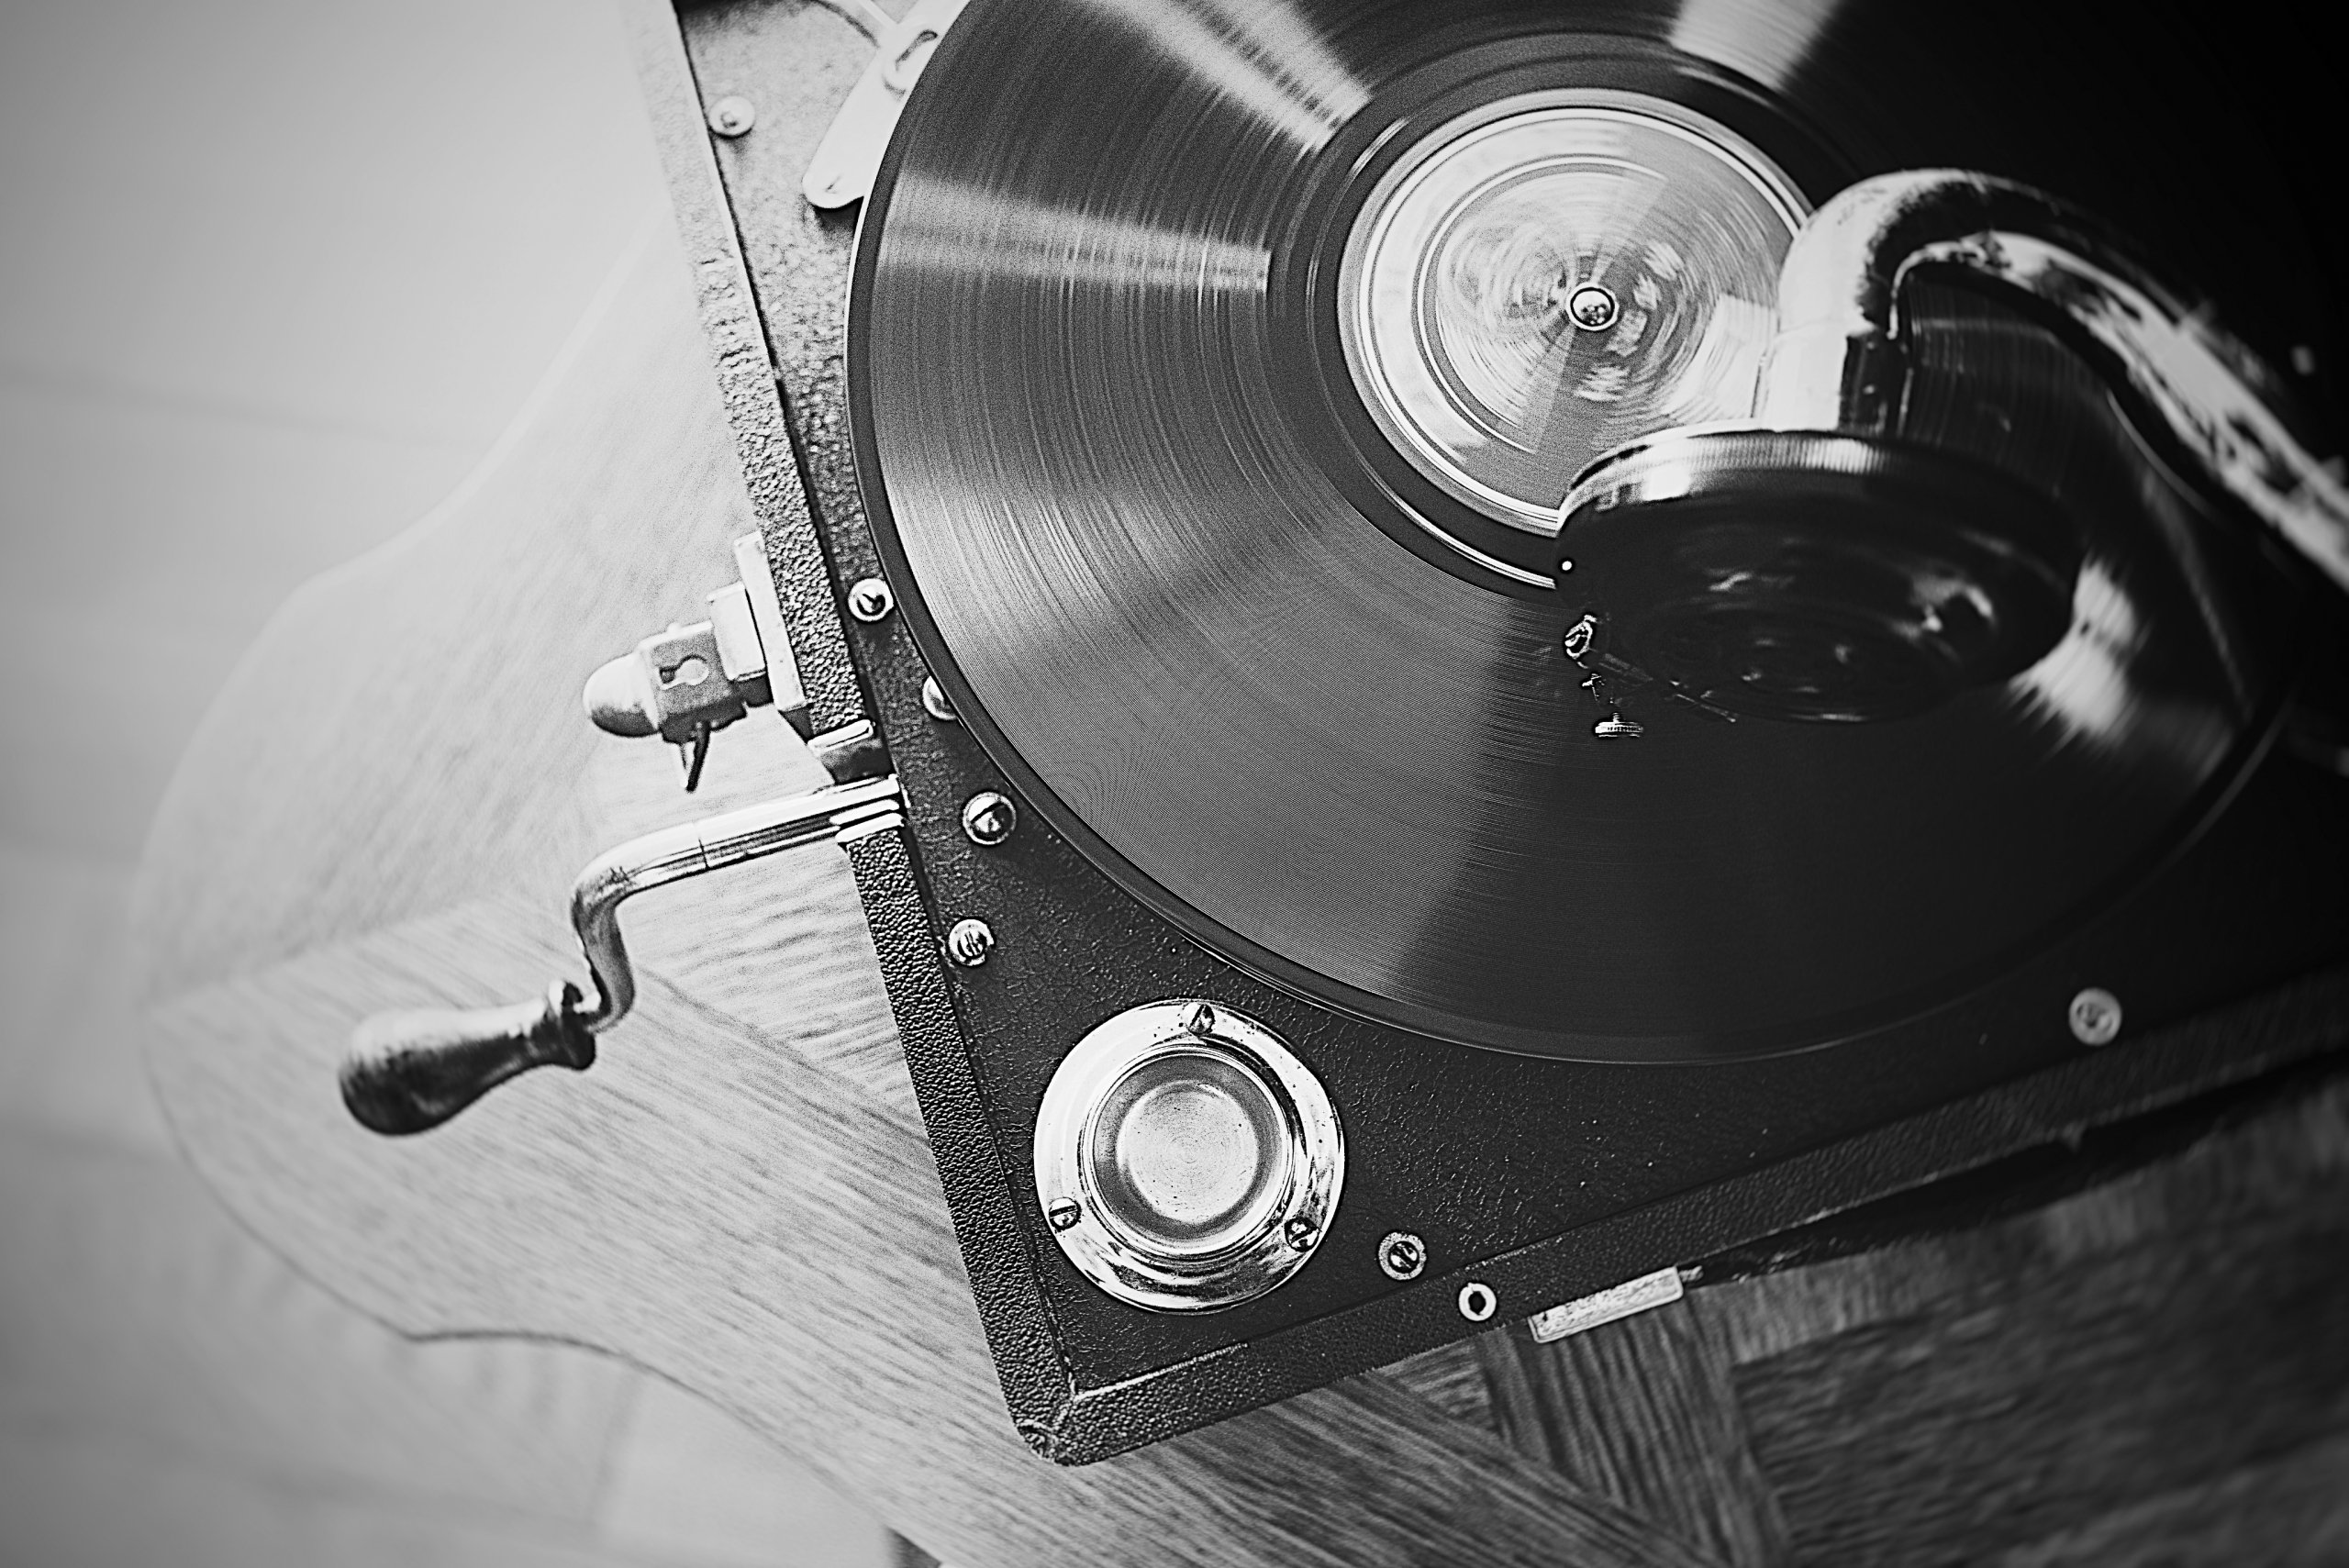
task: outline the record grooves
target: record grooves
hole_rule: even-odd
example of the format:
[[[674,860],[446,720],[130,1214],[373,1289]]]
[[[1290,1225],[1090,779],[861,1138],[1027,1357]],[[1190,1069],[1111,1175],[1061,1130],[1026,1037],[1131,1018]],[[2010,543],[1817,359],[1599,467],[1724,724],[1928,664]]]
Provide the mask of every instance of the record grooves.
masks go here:
[[[2049,339],[1999,313],[1945,297],[1926,331],[1937,357],[1911,397],[1926,439],[2019,471],[2115,520],[2090,548],[2097,593],[2048,673],[1929,716],[1824,737],[1658,705],[1635,747],[1594,740],[1579,672],[1558,656],[1555,595],[1492,580],[1432,532],[1545,541],[1461,513],[1372,426],[1337,346],[1331,256],[1383,170],[1459,105],[1593,81],[1704,109],[1820,190],[1895,157],[1864,134],[1919,83],[1846,72],[1813,94],[1769,95],[1671,50],[1669,16],[1627,17],[1630,35],[1557,35],[1500,10],[1412,37],[1395,10],[1330,17],[1257,86],[1234,89],[1228,55],[1156,35],[1140,12],[1080,8],[956,32],[939,79],[911,106],[863,221],[850,323],[851,400],[869,522],[927,659],[996,762],[1091,861],[1212,951],[1302,996],[1439,1040],[1584,1061],[1701,1061],[1819,1044],[1914,1015],[2086,917],[2187,839],[2256,755],[2280,698],[2275,615],[2290,592],[2177,486],[2144,500],[2185,550],[2151,549],[2128,515],[2147,482],[2099,388]],[[1986,112],[1950,119],[2021,143],[2032,128]],[[1237,49],[1265,26],[1216,12]],[[1049,66],[1019,29],[1052,23]],[[991,112],[1007,98],[1040,106],[1018,121]]]
[[[718,160],[784,382],[827,572],[792,574],[786,596],[819,607],[884,570],[897,609],[838,626],[904,789],[906,828],[850,849],[1010,1420],[1048,1458],[1082,1464],[1477,1331],[1464,1290],[1508,1321],[1665,1267],[1776,1268],[2041,1201],[2191,1136],[2269,1073],[2335,1071],[2349,993],[2349,793],[2304,702],[2340,665],[2302,640],[2305,576],[2165,468],[2074,352],[2020,317],[1954,286],[1915,288],[1903,434],[2088,519],[2043,559],[2078,583],[2058,658],[1914,717],[1857,726],[1713,717],[1650,688],[1619,694],[1637,740],[1601,739],[1603,707],[1561,645],[1564,595],[1476,568],[1469,550],[1547,560],[1537,486],[1571,481],[1572,440],[1628,441],[1642,396],[1666,423],[1696,409],[1679,381],[1738,337],[1776,207],[1799,216],[1880,170],[1971,165],[2085,202],[2212,295],[2272,359],[2329,306],[2247,117],[2193,115],[2206,52],[2183,10],[1647,3],[1527,7],[1174,0],[973,0],[916,89],[862,221],[848,305],[845,406],[822,357],[846,236],[799,206],[800,167],[749,138]],[[1325,1095],[1343,1166],[1281,1157],[1280,1075],[1192,1073],[1261,1031]],[[686,12],[706,81],[749,81],[782,8]],[[1635,209],[1644,170],[1708,192],[1652,228]],[[2066,1021],[2089,990],[2118,996],[2126,1028],[2092,1047]],[[1018,830],[982,844],[962,811],[987,792],[1017,800]],[[995,942],[974,966],[951,935],[977,919]],[[1456,415],[1530,460],[1457,439]],[[1488,223],[1535,207],[1580,228]]]
[[[2037,1204],[2176,1147],[2275,1086],[2337,1082],[2349,1020],[2349,492],[2282,378],[2225,331],[2238,313],[2264,350],[2330,306],[2246,105],[2201,113],[2200,14],[1857,0],[1604,0],[1543,6],[1391,0],[977,0],[902,27],[947,28],[897,122],[856,232],[807,208],[806,147],[681,118],[680,210],[714,246],[696,264],[763,536],[736,540],[737,582],[589,680],[598,726],[679,744],[693,779],[714,731],[772,704],[834,783],[630,840],[589,863],[571,904],[587,973],[515,1007],[375,1016],[343,1064],[344,1104],[377,1133],[419,1134],[532,1066],[586,1067],[636,992],[616,911],[634,892],[828,840],[847,853],[1012,1425],[1050,1460],[1082,1464],[1551,1308],[1820,1258]],[[678,17],[699,80],[742,83],[806,51],[800,6],[693,6]],[[852,129],[910,57],[883,50],[858,88]],[[727,298],[746,270],[772,365]]]

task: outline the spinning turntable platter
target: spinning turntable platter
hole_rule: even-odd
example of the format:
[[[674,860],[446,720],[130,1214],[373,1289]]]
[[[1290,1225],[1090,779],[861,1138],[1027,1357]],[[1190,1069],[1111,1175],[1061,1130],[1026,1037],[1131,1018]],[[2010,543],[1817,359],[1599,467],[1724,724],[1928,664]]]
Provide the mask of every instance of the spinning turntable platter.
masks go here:
[[[1330,1006],[1467,1044],[1593,1061],[1701,1060],[1812,1043],[1924,1007],[2099,902],[2188,837],[2255,751],[2277,702],[2276,587],[2259,560],[2153,465],[2082,368],[2037,330],[1954,294],[1925,295],[1908,430],[2060,492],[2087,532],[2071,634],[2025,674],[1913,718],[1849,727],[1740,721],[1657,702],[1618,740],[1558,646],[1566,609],[1546,584],[1543,516],[1585,461],[1648,430],[1743,412],[1787,238],[1809,207],[1859,175],[1921,163],[1976,167],[2040,183],[2105,214],[2262,320],[2306,287],[2253,155],[2221,117],[2175,112],[2209,96],[2185,45],[2139,29],[2128,40],[2034,7],[1938,16],[1890,3],[1312,6],[1265,0],[975,0],[921,80],[863,219],[850,323],[851,403],[867,513],[916,637],[974,734],[1058,828],[1138,897],[1232,961]]]

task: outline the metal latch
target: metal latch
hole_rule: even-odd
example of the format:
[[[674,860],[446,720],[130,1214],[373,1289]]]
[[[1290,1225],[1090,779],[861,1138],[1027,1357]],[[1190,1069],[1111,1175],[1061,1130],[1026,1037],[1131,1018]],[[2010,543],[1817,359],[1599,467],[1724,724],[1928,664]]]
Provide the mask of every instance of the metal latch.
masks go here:
[[[739,580],[707,595],[711,618],[688,625],[674,624],[597,669],[586,683],[584,701],[592,722],[607,733],[630,738],[657,736],[679,749],[687,792],[696,789],[714,733],[744,717],[751,707],[772,706],[803,740],[814,739],[807,703],[788,640],[760,534],[751,533],[734,540]]]
[[[821,0],[873,37],[877,52],[841,108],[812,158],[802,183],[805,199],[818,209],[831,210],[855,204],[868,195],[907,98],[936,45],[963,9],[965,0],[917,0],[902,20],[893,22],[867,0]]]
[[[1684,1294],[1682,1272],[1677,1268],[1667,1267],[1537,1313],[1530,1321],[1532,1338],[1539,1343],[1548,1343],[1682,1299]]]

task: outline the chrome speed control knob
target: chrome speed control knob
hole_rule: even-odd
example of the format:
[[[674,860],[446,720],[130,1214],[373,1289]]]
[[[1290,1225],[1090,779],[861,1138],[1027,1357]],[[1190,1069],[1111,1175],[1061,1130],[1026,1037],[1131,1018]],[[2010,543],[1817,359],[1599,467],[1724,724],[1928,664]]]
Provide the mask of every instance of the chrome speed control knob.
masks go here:
[[[1077,1042],[1048,1084],[1037,1123],[1033,1159],[1039,1194],[1062,1251],[1091,1283],[1121,1301],[1159,1311],[1202,1311],[1234,1306],[1266,1294],[1304,1267],[1326,1232],[1342,1189],[1344,1158],[1341,1126],[1325,1089],[1282,1040],[1259,1021],[1208,1001],[1174,998],[1131,1008],[1103,1022]]]

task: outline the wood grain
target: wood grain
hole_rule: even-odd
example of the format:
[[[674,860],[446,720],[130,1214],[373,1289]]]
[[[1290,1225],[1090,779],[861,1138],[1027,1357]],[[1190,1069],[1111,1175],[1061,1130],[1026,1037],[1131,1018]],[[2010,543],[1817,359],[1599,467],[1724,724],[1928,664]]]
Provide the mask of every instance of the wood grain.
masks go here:
[[[2006,1289],[2051,1276],[2068,1266],[2134,1249],[2159,1249],[2180,1233],[2221,1230],[2285,1215],[2321,1221],[2349,1193],[2349,1084],[2336,1081],[2297,1095],[2156,1164],[2003,1222],[1799,1269],[1712,1284],[1689,1296],[1690,1307],[1718,1327],[1739,1365],[1767,1359],[1876,1323],[1958,1308],[1973,1293]]]
[[[2264,1568],[2329,1568],[2349,1560],[2349,1440],[2332,1439],[2199,1483],[2127,1504],[2081,1524],[1997,1555],[1997,1568],[2170,1568],[2176,1564],[2262,1564]]]
[[[2349,1239],[2349,1215],[2323,1228],[2287,1222],[2181,1240],[2087,1266],[2074,1276],[1909,1320],[1886,1322],[1750,1369],[1740,1381],[1759,1463],[1776,1483],[1791,1532],[1806,1551],[1830,1561],[1962,1562],[1987,1548],[2019,1544],[2147,1494],[2183,1486],[2339,1431],[2349,1379],[2349,1298],[2337,1262]]]
[[[1459,1341],[1413,1355],[1382,1369],[1384,1373],[1455,1419],[1508,1440],[1495,1412],[1492,1394],[1475,1339]]]
[[[312,1481],[329,1490],[384,1488],[446,1508],[502,1507],[577,1529],[590,1518],[610,1429],[626,1407],[626,1370],[543,1346],[476,1343],[424,1350],[351,1314],[230,1227],[174,1157],[136,1157],[76,1136],[18,1130],[0,1149],[0,1350],[9,1374],[0,1385],[0,1430],[19,1434],[61,1429],[106,1431],[216,1468]]]
[[[1513,1449],[1620,1502],[1724,1564],[1752,1568],[1786,1560],[1786,1532],[1773,1495],[1750,1451],[1725,1338],[1682,1302],[1548,1344],[1536,1343],[1525,1324],[1480,1337],[1475,1345],[1497,1422]]]
[[[170,1564],[172,1568],[256,1568],[266,1563],[340,1568],[683,1568],[675,1549],[655,1554],[607,1548],[587,1526],[556,1524],[529,1514],[463,1507],[353,1486],[333,1487],[220,1463],[217,1457],[166,1450],[113,1434],[72,1429],[31,1434],[0,1430],[0,1515],[7,1520],[0,1561],[18,1568],[123,1568],[127,1565]]]
[[[1757,1462],[1775,1488],[1792,1540],[1806,1560],[1957,1562],[2078,1534],[2167,1494],[2206,1513],[2196,1551],[2173,1546],[2176,1562],[2221,1561],[2282,1528],[2244,1504],[2231,1539],[2219,1518],[2249,1473],[2294,1452],[2333,1455],[2349,1414],[2349,1084],[2331,1088],[2135,1176],[1997,1227],[1704,1294],[1693,1300],[1746,1355],[1734,1375]],[[2299,1505],[2292,1540],[2320,1539],[2349,1525],[2349,1469],[2324,1506]]]

